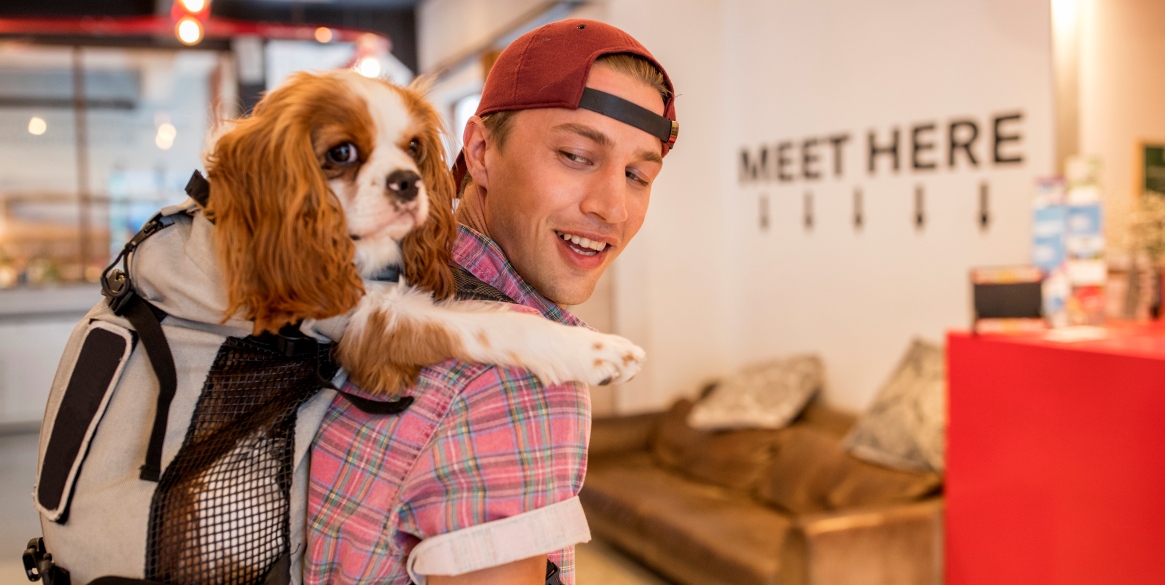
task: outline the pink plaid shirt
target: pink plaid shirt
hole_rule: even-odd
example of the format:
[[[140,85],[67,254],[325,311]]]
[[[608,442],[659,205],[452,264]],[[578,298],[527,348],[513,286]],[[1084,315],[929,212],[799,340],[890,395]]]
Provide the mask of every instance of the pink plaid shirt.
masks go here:
[[[476,542],[442,540],[454,556],[509,543],[490,541],[473,527],[508,518],[511,530],[515,520],[521,533],[551,534],[546,541],[562,548],[548,555],[560,568],[564,584],[573,585],[573,545],[583,539],[562,534],[549,510],[566,510],[577,526],[582,511],[571,506],[583,483],[590,426],[589,394],[585,385],[574,383],[544,386],[525,370],[450,361],[423,370],[418,385],[405,393],[416,401],[400,415],[369,415],[339,396],[333,401],[316,436],[311,456],[304,577],[305,583],[409,583],[408,559],[417,544],[440,535],[473,537]],[[537,293],[516,274],[497,244],[463,225],[454,247],[454,260],[481,280],[549,319],[572,325],[583,325],[578,319]],[[345,390],[359,395],[361,391],[348,383]]]

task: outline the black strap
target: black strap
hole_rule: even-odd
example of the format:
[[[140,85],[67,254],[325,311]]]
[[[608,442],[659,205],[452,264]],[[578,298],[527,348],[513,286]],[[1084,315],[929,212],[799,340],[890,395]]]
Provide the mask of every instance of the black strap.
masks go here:
[[[197,169],[192,175],[185,188],[186,193],[196,202],[204,209],[208,204],[210,192],[210,184]]]
[[[479,300],[508,303],[512,304],[516,302],[501,291],[479,279],[467,270],[454,262],[452,266],[456,295],[457,300]]]
[[[112,576],[103,576],[92,581],[87,585],[164,585],[162,582],[143,579]]]
[[[375,415],[395,415],[403,412],[414,403],[414,397],[410,396],[405,396],[393,401],[380,401],[366,398],[345,392],[337,388],[333,388],[350,403],[357,408],[365,413]]]
[[[545,582],[545,585],[563,585],[560,575],[560,571],[558,566],[548,559],[547,562]]]
[[[101,276],[102,291],[114,313],[127,319],[136,331],[146,351],[147,356],[159,382],[159,396],[145,462],[141,469],[140,477],[144,480],[157,482],[160,476],[162,449],[170,405],[176,392],[177,380],[176,371],[171,350],[161,327],[161,321],[167,317],[165,312],[144,300],[137,292],[129,275],[129,257],[144,240],[174,223],[173,217],[156,215],[130,240]],[[202,175],[195,171],[192,183]],[[119,261],[123,268],[115,269]]]
[[[369,280],[383,282],[399,282],[401,273],[399,266],[387,266],[375,275],[368,277]]]
[[[171,350],[161,326],[161,320],[165,318],[165,313],[144,300],[134,292],[130,293],[120,304],[120,314],[127,318],[137,333],[159,383],[159,393],[145,463],[141,466],[140,477],[143,480],[156,482],[160,479],[162,451],[170,407],[177,390],[176,370]]]
[[[631,102],[611,94],[596,90],[588,87],[584,89],[578,107],[594,111],[642,130],[670,145],[675,143],[678,133],[678,122],[669,119]]]

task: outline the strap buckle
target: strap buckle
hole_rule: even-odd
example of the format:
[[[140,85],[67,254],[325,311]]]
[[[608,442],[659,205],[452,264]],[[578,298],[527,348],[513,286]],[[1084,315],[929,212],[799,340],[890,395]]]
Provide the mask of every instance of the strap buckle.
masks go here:
[[[45,550],[43,537],[37,537],[29,540],[27,547],[22,558],[26,576],[30,582],[35,582],[43,579],[47,585],[70,585],[69,572],[53,564],[52,555]]]
[[[129,270],[128,264],[129,257],[144,240],[174,223],[174,219],[169,216],[156,215],[148,221],[134,237],[129,240],[107,268],[102,273],[100,280],[102,287],[102,293],[108,300],[110,306],[116,315],[122,316],[129,301],[135,291],[128,274]],[[115,268],[120,263],[122,268]]]

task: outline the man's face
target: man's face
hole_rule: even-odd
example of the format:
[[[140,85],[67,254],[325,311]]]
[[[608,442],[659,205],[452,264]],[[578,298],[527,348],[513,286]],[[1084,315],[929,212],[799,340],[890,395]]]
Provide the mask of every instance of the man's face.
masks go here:
[[[484,152],[488,185],[483,207],[488,235],[499,244],[518,273],[539,292],[557,304],[572,305],[584,302],[592,293],[599,277],[641,228],[648,205],[651,187],[662,166],[660,141],[644,131],[592,111],[551,108],[515,112],[503,152],[493,144]],[[665,109],[659,92],[642,81],[599,64],[593,67],[586,86],[627,99],[662,116]]]

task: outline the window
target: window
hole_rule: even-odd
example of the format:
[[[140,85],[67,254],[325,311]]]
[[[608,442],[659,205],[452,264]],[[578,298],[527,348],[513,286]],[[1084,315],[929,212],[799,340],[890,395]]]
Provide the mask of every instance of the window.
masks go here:
[[[201,166],[200,155],[207,133],[217,118],[234,117],[234,74],[229,55],[212,51],[38,46],[0,43],[0,135],[6,138],[0,142],[0,289],[95,282],[112,256],[159,207],[184,200],[183,186],[194,169]]]

